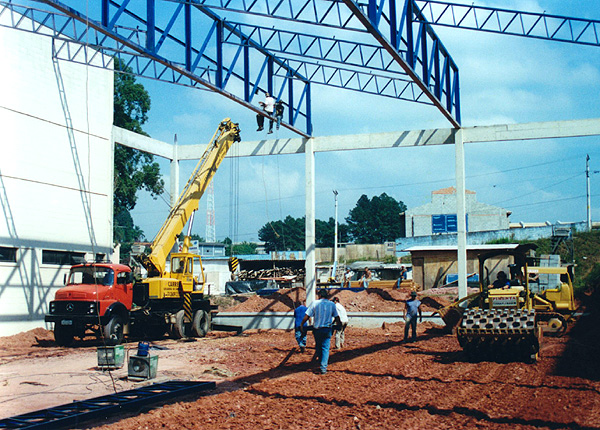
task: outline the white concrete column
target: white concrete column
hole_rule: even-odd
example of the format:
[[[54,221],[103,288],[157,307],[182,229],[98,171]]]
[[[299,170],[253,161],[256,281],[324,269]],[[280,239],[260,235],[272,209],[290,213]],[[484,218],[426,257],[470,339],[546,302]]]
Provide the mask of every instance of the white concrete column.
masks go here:
[[[458,295],[459,299],[467,296],[467,267],[466,246],[467,242],[466,219],[466,210],[465,193],[466,189],[465,182],[465,171],[464,148],[463,133],[462,129],[457,129],[455,136],[455,154],[457,213],[457,253],[458,275]]]
[[[315,230],[315,174],[314,139],[311,138],[306,141],[305,150],[305,179],[306,217],[305,215],[306,235],[305,249],[306,255],[305,266],[306,276],[305,274],[306,302],[307,306],[315,300],[316,281]]]
[[[179,162],[178,153],[177,134],[174,138],[173,151],[172,158],[170,166],[170,205],[172,209],[179,198]]]

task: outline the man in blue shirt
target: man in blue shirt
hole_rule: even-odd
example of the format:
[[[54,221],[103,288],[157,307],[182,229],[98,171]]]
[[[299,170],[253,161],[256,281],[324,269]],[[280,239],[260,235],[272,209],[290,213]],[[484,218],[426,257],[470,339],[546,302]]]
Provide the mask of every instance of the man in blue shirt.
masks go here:
[[[313,324],[314,328],[313,332],[316,346],[315,351],[315,359],[320,359],[320,373],[325,374],[327,370],[330,346],[332,334],[332,323],[334,320],[336,325],[340,326],[341,324],[337,309],[334,303],[328,299],[328,291],[322,288],[318,293],[320,299],[310,304],[301,323],[307,322],[309,318],[313,318]]]
[[[295,332],[295,336],[297,343],[300,348],[300,352],[304,353],[305,352],[307,336],[307,323],[303,321],[307,308],[304,304],[300,303],[294,310]]]
[[[405,320],[404,337],[404,341],[407,342],[408,340],[409,330],[412,326],[412,341],[416,341],[417,337],[416,333],[417,331],[417,317],[420,317],[422,323],[421,302],[417,299],[417,295],[416,291],[411,291],[411,298],[405,302]]]

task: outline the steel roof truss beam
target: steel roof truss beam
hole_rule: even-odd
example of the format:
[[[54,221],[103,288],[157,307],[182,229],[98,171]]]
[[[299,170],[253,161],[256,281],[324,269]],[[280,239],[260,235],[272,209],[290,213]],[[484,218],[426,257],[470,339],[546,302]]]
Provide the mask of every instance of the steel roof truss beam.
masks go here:
[[[544,13],[524,12],[514,10],[458,4],[434,0],[415,0],[423,14],[415,19],[426,21],[433,25],[453,27],[541,39],[558,41],[577,44],[600,46],[600,41],[598,37],[599,20],[552,15]]]
[[[239,58],[240,53],[239,48],[235,57],[232,61],[232,66],[227,69],[223,67],[222,46],[225,39],[225,29],[234,35],[246,39],[250,45],[250,38],[245,38],[243,34],[232,27],[214,14],[207,14],[206,11],[198,7],[198,2],[194,1],[187,1],[179,5],[171,20],[174,22],[182,6],[186,6],[186,23],[189,19],[189,8],[193,5],[214,20],[213,23],[216,23],[216,29],[212,27],[209,34],[205,40],[204,46],[198,54],[194,63],[190,66],[190,61],[186,59],[186,69],[195,70],[197,67],[209,40],[213,36],[212,32],[216,30],[217,48],[216,46],[217,58],[215,62],[216,67],[214,84],[218,87],[224,89],[231,76],[236,75],[233,71],[233,67]],[[188,51],[187,59],[193,50],[188,48],[191,46],[191,36],[188,32],[184,45]],[[139,21],[143,22],[140,17],[136,16],[127,10],[126,12],[133,16]],[[169,36],[171,39],[176,40],[164,30],[163,37]],[[253,43],[252,48],[258,48],[261,46]],[[243,72],[241,79],[247,81]],[[244,85],[246,94],[248,86]],[[203,75],[207,73],[204,68]],[[250,97],[243,96],[245,100]],[[222,77],[225,70],[226,76]],[[222,30],[218,30],[222,24]]]
[[[145,49],[145,43],[141,44],[132,42],[132,37],[126,38],[119,34],[102,27],[99,23],[92,21],[74,9],[62,4],[57,0],[42,0],[43,2],[64,13],[80,23],[84,25],[92,27],[94,31],[104,33],[111,40],[126,47],[136,53],[134,57],[141,55],[150,57],[153,61],[157,61],[167,68],[172,68],[192,81],[197,82],[191,86],[195,86],[199,83],[236,101],[255,111],[258,109],[248,104],[245,100],[239,99],[233,94],[221,92],[223,89],[223,74],[222,62],[219,68],[219,59],[217,59],[217,69],[215,75],[215,82],[213,83],[182,69],[178,64],[172,61],[159,57]],[[306,137],[309,136],[299,130],[290,127],[293,131]],[[131,16],[136,15],[127,10],[123,12]],[[177,41],[177,39],[169,36],[173,40]],[[236,74],[236,79],[241,77]],[[137,63],[137,59],[133,62]],[[138,34],[136,32],[131,34]]]
[[[392,58],[387,63],[384,54],[384,49],[380,46],[361,43],[354,43],[346,40],[286,31],[277,31],[271,28],[257,27],[242,23],[229,22],[242,32],[254,36],[258,41],[262,42],[262,46],[270,52],[277,52],[290,55],[296,55],[346,64],[350,63],[356,66],[385,71],[390,71],[391,66],[396,64]],[[235,44],[230,37],[225,42]]]
[[[394,38],[395,25],[390,27],[397,20],[392,18],[382,19],[381,14],[384,9],[384,3],[377,4],[377,0],[368,0],[366,16],[355,0],[343,0],[346,5],[364,26],[367,31],[371,34],[392,57],[410,78],[419,86],[421,90],[455,127],[460,126],[460,113],[456,108],[456,103],[448,104],[437,98],[429,89],[427,38],[431,38],[432,42],[439,39],[435,33],[426,22],[416,23],[412,15],[419,15],[420,11],[413,0],[408,0],[404,12],[406,18],[402,23],[407,33],[407,51],[406,58],[403,57],[402,52],[395,48],[383,35],[379,24],[384,21],[390,24],[389,34]],[[436,46],[443,54],[449,57],[442,44],[438,42]],[[414,25],[419,25],[417,37],[414,41]],[[421,70],[415,69],[419,59],[421,63]],[[390,8],[390,11],[395,11],[395,8]]]

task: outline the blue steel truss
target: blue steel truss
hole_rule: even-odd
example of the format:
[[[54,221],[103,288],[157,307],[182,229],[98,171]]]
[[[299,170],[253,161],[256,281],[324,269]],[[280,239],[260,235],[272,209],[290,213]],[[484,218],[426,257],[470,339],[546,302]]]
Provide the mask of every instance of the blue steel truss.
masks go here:
[[[415,0],[422,13],[416,16],[416,20],[439,26],[453,27],[548,40],[565,42],[584,45],[600,46],[600,21],[596,20],[569,17],[539,13],[524,12],[506,9],[483,7],[472,5],[463,5],[439,1]]]
[[[221,94],[256,112],[261,111],[252,101],[258,93],[269,92],[287,105],[286,127],[305,137],[312,135],[311,114],[311,85],[319,84],[416,102],[435,105],[455,127],[460,126],[460,103],[457,67],[429,25],[417,19],[419,11],[414,0],[407,0],[402,8],[396,9],[396,0],[371,0],[363,5],[351,0],[233,0],[229,1],[215,0],[90,0],[89,16],[85,3],[77,0],[35,0],[46,5],[48,9],[26,7],[0,1],[0,14],[10,13],[13,27],[53,36],[54,56],[107,68],[113,56],[121,59],[136,75],[194,87],[202,87]],[[30,18],[29,24],[20,15]],[[305,120],[305,127],[299,126]]]
[[[399,98],[404,98],[409,94],[414,95],[413,101],[434,104],[455,127],[460,127],[460,101],[458,68],[430,25],[415,19],[420,12],[414,0],[407,0],[403,3],[399,0],[370,0],[363,2],[350,0],[171,0],[180,3],[189,3],[198,4],[229,16],[237,14],[249,14],[256,18],[269,19],[303,25],[312,29],[312,34],[298,33],[297,41],[302,36],[309,39],[311,35],[321,35],[327,31],[351,33],[351,42],[356,46],[373,45],[373,39],[389,61],[395,64],[399,75],[405,74],[402,80],[415,84],[407,86],[394,81],[394,86],[401,89]],[[275,26],[271,28],[280,33],[281,27]],[[380,88],[390,89],[390,85],[383,84]],[[371,68],[367,68],[366,74],[372,74]],[[379,95],[388,95],[384,92]]]

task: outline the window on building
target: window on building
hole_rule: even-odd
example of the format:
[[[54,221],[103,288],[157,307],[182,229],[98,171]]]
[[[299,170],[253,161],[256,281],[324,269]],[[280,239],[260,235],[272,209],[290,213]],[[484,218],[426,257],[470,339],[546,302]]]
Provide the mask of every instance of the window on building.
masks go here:
[[[42,250],[42,264],[64,265],[68,265],[81,264],[85,262],[85,253],[79,252],[62,251],[50,250]]]
[[[0,247],[0,262],[16,262],[17,260],[17,248],[7,247]]]
[[[447,214],[443,215],[432,215],[432,234],[441,233],[448,233],[457,232],[457,215],[453,214]],[[468,230],[468,214],[467,216],[467,232]]]

